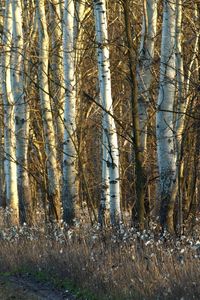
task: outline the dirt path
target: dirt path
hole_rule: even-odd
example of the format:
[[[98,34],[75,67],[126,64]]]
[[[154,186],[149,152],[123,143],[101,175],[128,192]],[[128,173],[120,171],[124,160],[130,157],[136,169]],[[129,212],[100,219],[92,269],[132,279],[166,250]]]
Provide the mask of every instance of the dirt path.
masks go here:
[[[16,276],[2,277],[1,275],[0,280],[0,300],[10,300],[14,299],[19,300],[76,300],[76,298],[67,291],[63,292],[58,291],[56,290],[48,284],[46,284],[40,283],[35,280],[29,276]]]

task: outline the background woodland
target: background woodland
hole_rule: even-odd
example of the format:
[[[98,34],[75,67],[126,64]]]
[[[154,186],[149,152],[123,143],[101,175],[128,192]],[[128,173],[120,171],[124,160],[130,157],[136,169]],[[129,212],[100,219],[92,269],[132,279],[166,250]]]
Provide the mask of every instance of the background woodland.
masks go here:
[[[147,0],[142,1],[122,0],[116,1],[64,0],[2,0],[0,4],[0,192],[0,203],[7,224],[12,225],[26,224],[33,225],[42,222],[65,222],[72,225],[77,222],[99,223],[101,227],[110,226],[118,226],[125,222],[141,230],[151,227],[152,222],[159,222],[163,231],[181,233],[190,229],[198,222],[200,187],[199,181],[200,129],[200,70],[199,65],[200,1],[168,0],[159,1]]]

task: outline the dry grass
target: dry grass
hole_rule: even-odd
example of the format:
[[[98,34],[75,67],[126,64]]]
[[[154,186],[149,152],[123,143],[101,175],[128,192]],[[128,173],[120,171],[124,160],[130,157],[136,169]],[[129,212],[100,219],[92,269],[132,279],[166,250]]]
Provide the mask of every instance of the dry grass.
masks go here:
[[[13,228],[1,230],[0,235],[0,268],[1,272],[20,272],[20,270],[32,273],[41,272],[39,273],[47,274],[53,278],[60,278],[61,282],[68,281],[75,283],[77,287],[91,292],[91,297],[88,293],[86,299],[124,299],[129,300],[138,299],[200,299],[200,288],[199,284],[200,276],[200,242],[195,238],[190,238],[183,237],[180,239],[171,240],[167,237],[163,239],[156,238],[151,232],[145,232],[140,234],[131,229],[124,229],[119,232],[114,232],[110,230],[104,231],[89,227],[68,229],[49,229],[45,232],[40,229],[30,229],[25,226],[18,229]]]

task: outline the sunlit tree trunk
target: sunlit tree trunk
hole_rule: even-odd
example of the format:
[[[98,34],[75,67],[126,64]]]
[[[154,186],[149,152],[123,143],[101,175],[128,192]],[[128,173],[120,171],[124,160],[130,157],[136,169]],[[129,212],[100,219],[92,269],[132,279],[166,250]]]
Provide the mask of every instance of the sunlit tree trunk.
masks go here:
[[[52,52],[51,62],[50,66],[52,75],[52,80],[51,84],[52,88],[53,105],[53,109],[55,113],[54,119],[55,117],[56,127],[55,125],[58,152],[58,156],[61,161],[63,156],[61,155],[62,151],[64,131],[64,95],[65,93],[63,79],[63,62],[62,39],[62,19],[60,9],[57,1],[54,0],[49,2],[50,18],[50,23],[51,33],[50,37],[51,39],[52,49],[51,54]]]
[[[24,71],[24,56],[26,55],[24,52],[24,45],[22,27],[22,15],[21,0],[12,1],[13,29],[13,37],[12,60],[13,61],[12,68],[12,87],[15,105],[15,119],[16,141],[17,170],[18,174],[18,190],[20,209],[20,218],[22,223],[26,221],[26,212],[28,207],[31,203],[31,197],[29,181],[28,168],[28,153],[29,131],[29,109],[27,100],[25,94],[24,86],[25,82]]]
[[[74,0],[75,7],[74,18],[74,30],[73,34],[74,38],[74,48],[75,54],[74,52],[75,66],[75,79],[76,83],[75,87],[76,93],[76,117],[77,123],[76,121],[77,133],[77,172],[80,174],[77,183],[78,187],[78,203],[82,203],[85,194],[82,189],[86,189],[87,181],[87,176],[84,169],[83,163],[86,154],[84,150],[83,131],[84,123],[86,122],[85,117],[83,111],[84,103],[81,98],[82,98],[83,74],[83,62],[84,62],[83,58],[84,48],[86,47],[85,42],[84,31],[84,27],[82,23],[85,15],[85,9],[86,1]],[[88,194],[85,198],[88,201],[90,197]],[[88,208],[89,210],[89,205]]]
[[[12,36],[12,6],[11,1],[7,0],[6,3],[4,24],[3,41],[2,66],[2,87],[4,110],[4,133],[5,165],[5,178],[6,198],[6,202],[7,206],[11,208],[11,214],[10,218],[11,224],[15,225],[19,225],[19,204],[17,184],[17,174],[16,155],[15,124],[15,114],[14,110],[15,104],[14,102],[11,84],[11,58]]]
[[[145,196],[144,203],[145,201],[145,207],[146,217],[150,216],[149,215],[150,209],[150,203],[148,182],[147,161],[148,151],[147,146],[148,128],[150,124],[149,114],[151,98],[150,94],[150,90],[152,79],[154,51],[157,29],[157,5],[158,1],[150,0],[144,0],[143,9],[143,17],[142,32],[140,46],[138,61],[137,70],[138,94],[138,111],[139,115],[140,137],[140,146],[143,153],[143,166],[146,178],[147,178]]]
[[[64,73],[65,95],[65,102],[64,121],[65,127],[64,131],[63,164],[63,188],[62,192],[63,212],[63,220],[69,223],[72,223],[75,216],[75,205],[77,197],[77,174],[76,161],[77,157],[76,126],[76,88],[75,65],[74,35],[74,26],[75,8],[73,0],[65,0],[64,12],[63,19],[63,41]]]
[[[140,135],[141,147],[145,154],[147,150],[147,138],[148,116],[148,110],[150,102],[150,87],[152,79],[152,64],[154,56],[155,41],[157,25],[157,0],[144,0],[144,11],[142,32],[138,62],[137,72],[138,90],[138,105],[140,129]]]
[[[85,16],[86,10],[86,0],[75,0],[75,7],[74,24],[74,44],[77,44],[77,41],[80,42],[82,45],[82,41],[80,40],[78,41],[78,37],[81,35],[82,27],[82,23]],[[76,51],[77,53],[77,48]]]
[[[59,181],[59,171],[57,163],[56,141],[53,120],[50,102],[49,92],[48,75],[49,51],[49,39],[47,31],[47,26],[45,12],[45,5],[44,0],[37,0],[36,3],[38,22],[39,48],[39,66],[38,79],[40,99],[42,115],[44,135],[45,137],[45,144],[47,160],[48,192],[50,215],[50,220],[60,220],[61,214],[60,194]]]
[[[190,63],[187,70],[187,74],[186,79],[187,77],[186,84],[186,93],[187,101],[189,101],[190,97],[189,98],[189,93],[191,85],[191,79],[193,67],[193,66],[196,60],[197,64],[197,75],[199,71],[198,69],[199,65],[198,54],[199,54],[200,42],[200,32],[199,28],[200,10],[200,5],[199,3],[195,3],[194,6],[194,13],[193,17],[195,21],[191,20],[191,23],[193,23],[193,30],[195,33],[195,40],[194,47],[192,53],[191,60],[190,58]]]
[[[107,164],[109,152],[108,151],[108,138],[106,130],[107,125],[106,120],[106,112],[103,111],[102,114],[102,179],[101,196],[98,219],[99,224],[102,226],[105,224],[110,207],[110,194],[109,175],[109,169]],[[94,10],[95,15],[96,33],[97,36],[96,39],[99,40],[101,39],[100,22],[100,15],[98,10]],[[97,54],[98,58],[99,70],[99,77],[102,78],[102,68],[100,68],[100,67],[102,60],[102,54],[101,50],[98,49]],[[104,103],[102,103],[101,95],[103,95],[104,89],[103,81],[100,87],[101,91],[100,92],[100,102],[104,107]]]
[[[196,37],[194,45],[193,55],[192,55],[187,74],[187,79],[185,83],[184,72],[183,52],[182,47],[182,13],[183,5],[182,0],[176,0],[176,63],[177,85],[177,93],[178,99],[177,104],[176,125],[175,129],[176,135],[176,153],[177,157],[176,180],[174,181],[173,188],[171,198],[171,203],[173,200],[174,204],[177,196],[178,196],[179,209],[178,220],[179,231],[182,232],[183,215],[182,217],[183,195],[182,195],[184,176],[184,162],[183,158],[184,136],[185,126],[186,114],[188,107],[190,98],[188,94],[190,85],[191,73],[192,67],[195,61],[197,54],[198,50],[199,36],[200,35],[198,29],[196,32]],[[198,20],[197,3],[194,6],[194,16],[196,20]]]
[[[84,33],[84,27],[82,22],[83,22],[86,12],[87,12],[86,7],[86,1],[84,0],[75,0],[74,22],[73,39],[74,50],[75,68],[76,91],[77,105],[78,115],[79,115],[83,112],[79,111],[81,110],[80,90],[82,85],[82,55],[84,52],[84,46],[85,46],[83,41],[84,37],[83,35]]]
[[[3,138],[3,132],[4,126],[3,117],[1,113],[0,120],[0,207],[6,208],[5,193],[4,174],[4,155]],[[0,104],[2,108],[3,106],[2,100],[1,99]],[[1,65],[1,61],[0,59],[0,63]],[[0,90],[1,92],[1,88]]]
[[[5,191],[4,168],[4,149],[3,142],[4,130],[3,111],[3,101],[2,96],[0,100],[0,105],[2,109],[1,111],[0,122],[0,207],[6,207]],[[0,44],[3,45],[3,41],[2,37],[3,33],[3,27],[4,15],[2,7],[4,4],[5,3],[0,4]],[[2,53],[1,51],[0,58],[0,92],[1,96],[3,94],[2,89]]]
[[[107,151],[104,148],[104,155],[103,159],[106,159],[106,162],[109,174],[110,196],[110,216],[111,224],[114,225],[119,224],[121,220],[120,197],[119,167],[119,155],[118,142],[116,128],[114,120],[107,112],[103,112],[104,115],[102,124],[104,128],[103,141],[106,145],[103,147],[108,147]],[[106,6],[105,1],[94,0],[95,27],[96,33],[96,40],[98,49],[98,65],[99,75],[100,95],[103,107],[107,111],[113,114],[113,109],[111,89],[110,61],[109,57],[108,36],[107,21],[106,10]],[[104,195],[101,200],[101,205],[105,207],[105,190],[103,193]],[[107,177],[106,172],[105,165],[102,166],[104,176]],[[103,185],[106,185],[107,178],[103,178]],[[106,152],[108,151],[108,155]]]
[[[158,106],[156,116],[157,147],[158,158],[158,162],[160,178],[161,206],[160,216],[163,229],[166,229],[173,233],[174,229],[173,218],[174,203],[171,199],[172,184],[175,179],[176,165],[176,158],[174,138],[174,114],[173,114],[175,94],[176,73],[175,64],[175,34],[176,12],[175,7],[176,1],[174,0],[170,1],[164,0],[162,33],[161,54],[160,76],[160,80],[158,102]]]
[[[174,204],[176,200],[178,194],[179,211],[178,212],[178,224],[180,231],[182,224],[182,189],[181,185],[183,181],[183,163],[182,146],[184,126],[185,116],[186,111],[188,103],[187,99],[185,97],[184,71],[183,63],[182,42],[182,0],[176,0],[176,17],[175,40],[175,48],[176,70],[177,92],[177,106],[176,110],[177,112],[176,116],[175,131],[176,137],[175,135],[176,159],[176,169],[175,178],[173,182],[171,196],[171,205],[169,206],[168,213],[169,215],[173,214]]]

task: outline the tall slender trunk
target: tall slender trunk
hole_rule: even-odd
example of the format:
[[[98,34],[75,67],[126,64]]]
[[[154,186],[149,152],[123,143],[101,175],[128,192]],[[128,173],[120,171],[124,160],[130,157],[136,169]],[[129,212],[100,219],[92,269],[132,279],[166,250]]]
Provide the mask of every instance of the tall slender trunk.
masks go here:
[[[175,7],[176,1],[174,0],[170,1],[164,0],[164,10],[163,15],[162,36],[161,51],[160,74],[160,80],[158,102],[158,107],[156,115],[156,124],[157,144],[158,162],[160,178],[161,204],[160,218],[162,226],[171,232],[175,231],[174,230],[173,217],[174,203],[171,199],[172,184],[175,179],[176,165],[176,156],[174,138],[174,113],[173,115],[175,92],[176,75],[175,62],[175,28],[176,12]]]
[[[5,190],[4,170],[4,149],[3,142],[4,130],[3,111],[3,101],[2,96],[0,100],[0,105],[2,108],[0,119],[0,207],[6,207]],[[5,3],[0,3],[0,44],[3,45],[3,38],[2,40],[3,28],[4,14],[2,8],[2,7],[4,4]],[[2,89],[2,55],[3,50],[0,55],[0,93],[3,94]]]
[[[148,150],[147,148],[148,128],[150,124],[149,113],[151,99],[150,98],[150,90],[152,79],[152,69],[156,36],[157,28],[157,8],[158,0],[144,0],[142,32],[140,46],[138,61],[137,70],[138,94],[138,111],[139,115],[140,137],[140,141],[141,151],[143,151],[143,163],[145,175],[147,179],[146,185],[145,198],[145,208],[147,218],[150,211],[150,203],[148,181],[147,168],[147,164]]]
[[[58,153],[58,157],[61,162],[62,160],[62,149],[63,145],[64,127],[64,96],[65,92],[63,78],[63,61],[62,38],[62,22],[61,13],[57,1],[53,0],[54,1],[49,2],[50,17],[50,21],[51,35],[50,34],[52,51],[51,65],[52,81],[51,83],[53,95],[53,109],[55,112],[55,127]]]
[[[140,229],[144,229],[144,219],[145,213],[144,200],[145,196],[146,180],[144,167],[143,162],[144,164],[144,153],[141,147],[140,129],[139,120],[138,97],[137,85],[136,70],[137,57],[136,56],[132,38],[130,18],[130,9],[128,1],[123,1],[124,14],[125,24],[125,29],[127,41],[128,50],[129,64],[131,83],[131,103],[132,109],[133,131],[133,136],[135,163],[136,187],[136,195],[137,199],[136,204],[136,220]],[[133,212],[133,220],[135,223],[134,216],[134,209]]]
[[[0,117],[0,207],[6,208],[5,190],[4,170],[4,155],[3,138],[3,127],[4,127],[2,115]],[[3,108],[2,102],[3,101],[0,101],[0,104]]]
[[[13,94],[15,105],[15,120],[16,142],[17,169],[18,175],[18,190],[20,210],[20,219],[23,224],[27,220],[26,216],[27,210],[31,203],[31,196],[29,183],[28,164],[28,152],[29,130],[29,109],[25,94],[24,85],[25,80],[24,75],[24,61],[23,56],[25,55],[24,51],[24,47],[22,27],[22,15],[21,0],[12,1],[13,29],[13,43],[12,54],[13,58],[12,75],[12,86]]]
[[[152,80],[152,64],[154,56],[155,39],[156,35],[157,23],[157,0],[145,0],[143,22],[142,32],[138,62],[137,70],[138,92],[138,106],[140,129],[140,139],[141,147],[144,152],[144,158],[146,158],[147,146],[147,138],[148,116],[148,110],[150,102],[150,91],[149,91]]]
[[[50,102],[49,92],[48,75],[49,51],[49,39],[47,31],[46,17],[45,12],[45,5],[44,0],[37,0],[36,5],[38,21],[39,49],[39,61],[38,78],[40,99],[42,114],[43,126],[45,138],[45,144],[47,160],[48,191],[50,219],[54,221],[59,221],[61,216],[60,192],[59,181],[59,171],[57,161],[56,141],[53,120]]]
[[[79,39],[78,39],[81,35],[82,27],[82,23],[85,16],[86,10],[86,0],[75,0],[75,6],[74,29],[74,44],[76,44],[76,47],[77,45],[79,50],[79,46],[77,44],[81,43],[80,44],[81,47],[82,41]],[[77,51],[77,48],[76,50],[76,60],[78,60],[77,57],[77,53],[81,51]],[[79,54],[78,57],[79,59]]]
[[[3,94],[4,114],[4,138],[5,160],[5,175],[6,197],[6,204],[11,210],[10,220],[11,224],[15,225],[19,225],[19,202],[17,184],[17,174],[16,155],[15,146],[16,148],[15,129],[15,118],[14,105],[15,107],[13,96],[11,84],[11,72],[10,68],[11,64],[11,57],[12,35],[12,5],[10,0],[7,0],[6,3],[4,24],[3,39],[2,67],[2,90]]]
[[[167,216],[168,214],[170,219],[170,215],[173,215],[174,205],[178,194],[179,211],[178,212],[178,224],[180,231],[182,226],[182,188],[181,186],[183,182],[183,160],[182,147],[185,116],[186,110],[188,105],[188,101],[185,97],[184,72],[183,64],[182,43],[182,0],[176,0],[176,17],[175,40],[175,53],[176,65],[177,97],[177,111],[175,127],[175,131],[176,137],[175,135],[176,159],[176,169],[175,178],[173,182],[170,202],[171,204],[168,209]]]
[[[113,115],[113,107],[111,89],[110,59],[109,57],[108,34],[107,24],[106,7],[105,0],[102,1],[98,0],[93,0],[94,8],[97,49],[99,77],[100,93],[102,104],[106,111],[108,111]],[[107,157],[106,162],[109,173],[110,197],[110,216],[111,224],[114,225],[121,223],[120,193],[119,170],[119,152],[117,135],[115,123],[113,118],[107,113],[103,112],[103,121],[102,123],[105,136],[104,137],[104,143],[107,135],[107,139],[106,148],[108,145],[108,156],[106,153],[104,159]],[[101,205],[106,205],[102,202],[105,201],[105,196],[103,196],[101,200]],[[103,164],[103,171],[107,177],[105,167]],[[107,184],[105,178],[101,178],[104,180],[103,184]],[[105,193],[104,191],[101,193]]]
[[[178,195],[179,210],[178,215],[178,225],[180,233],[182,232],[182,225],[183,221],[182,210],[182,205],[183,197],[182,193],[184,177],[184,166],[183,153],[184,139],[184,135],[186,116],[186,112],[188,108],[190,98],[188,94],[190,85],[191,70],[194,63],[195,59],[198,49],[199,37],[199,33],[197,29],[197,32],[194,47],[193,55],[191,59],[188,70],[188,76],[185,85],[182,48],[182,0],[176,0],[176,62],[177,84],[177,90],[178,97],[177,106],[176,125],[175,129],[176,135],[176,152],[177,158],[176,177],[174,181],[171,197],[171,202],[175,202],[177,195]],[[197,6],[195,3],[194,10],[194,15],[197,20],[198,18]],[[172,214],[169,209],[167,214]],[[171,204],[171,210],[174,208]]]
[[[65,103],[64,122],[65,126],[64,133],[64,137],[63,170],[63,186],[62,191],[63,213],[63,220],[69,223],[72,223],[75,216],[75,205],[77,197],[78,192],[77,179],[77,169],[76,162],[77,158],[76,123],[76,88],[75,65],[75,60],[74,37],[74,26],[75,8],[73,0],[65,0],[64,12],[63,19],[63,47],[64,55],[63,53],[64,73],[65,95]]]
[[[109,169],[107,163],[109,158],[108,156],[109,154],[108,149],[109,151],[108,142],[108,138],[106,130],[107,123],[106,122],[106,112],[103,111],[102,114],[102,179],[101,196],[99,208],[98,221],[101,226],[105,225],[107,217],[108,212],[110,208],[110,194],[109,173]],[[96,36],[98,42],[101,38],[100,17],[99,11],[95,9],[94,12],[95,16]],[[98,59],[99,71],[99,75],[100,79],[103,75],[102,74],[102,68],[100,67],[102,62],[102,52],[98,49],[97,53]],[[104,86],[103,81],[100,85],[100,102],[103,107],[105,105],[101,98],[101,94],[102,96],[104,92]]]
[[[77,166],[77,172],[80,174],[77,182],[78,188],[78,203],[81,203],[85,194],[85,199],[89,200],[91,195],[83,193],[83,189],[88,190],[86,187],[87,183],[87,177],[84,169],[83,162],[85,158],[85,153],[83,145],[84,145],[83,136],[83,129],[85,121],[85,117],[83,111],[84,103],[81,98],[82,97],[83,77],[83,61],[84,63],[83,57],[85,46],[85,39],[84,35],[85,31],[82,23],[84,19],[86,11],[86,0],[79,1],[81,0],[74,0],[75,7],[74,18],[74,30],[73,34],[74,38],[74,42],[75,76],[76,83],[75,87],[76,91],[76,115],[77,125],[76,123],[77,131],[77,161],[78,159]]]

